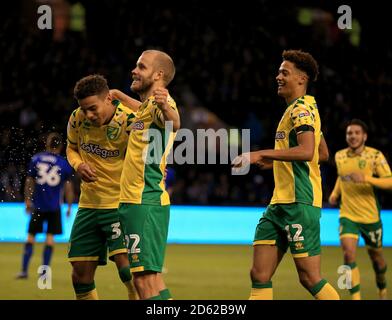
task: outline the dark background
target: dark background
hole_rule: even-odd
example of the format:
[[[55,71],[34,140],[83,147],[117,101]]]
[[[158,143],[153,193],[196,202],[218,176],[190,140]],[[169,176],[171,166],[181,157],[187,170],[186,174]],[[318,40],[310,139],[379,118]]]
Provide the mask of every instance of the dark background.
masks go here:
[[[320,78],[308,91],[316,97],[322,121],[322,129],[330,149],[330,161],[322,166],[324,201],[328,198],[336,178],[333,156],[336,151],[345,147],[345,123],[352,118],[361,118],[370,128],[368,145],[379,149],[391,160],[390,108],[392,103],[392,50],[388,12],[385,2],[372,1],[371,4],[333,1],[273,1],[251,0],[232,3],[217,1],[148,2],[144,1],[78,1],[84,9],[84,16],[75,7],[77,1],[13,1],[1,12],[0,31],[0,201],[23,201],[23,188],[26,166],[32,155],[43,149],[42,136],[49,131],[56,130],[65,135],[68,117],[77,104],[72,95],[73,87],[78,79],[92,73],[101,73],[108,79],[110,87],[119,89],[135,97],[129,90],[130,72],[142,51],[149,48],[161,49],[171,55],[176,65],[177,74],[169,89],[181,112],[183,126],[194,129],[222,124],[227,128],[250,128],[252,149],[273,148],[275,129],[285,107],[284,101],[276,95],[276,79],[283,49],[302,49],[311,53],[320,64]],[[243,205],[267,205],[273,190],[272,173],[253,168],[247,176],[230,176],[230,165],[172,165],[175,177],[172,187],[172,203],[177,204]],[[46,3],[53,8],[53,30],[38,30],[37,25],[37,6]],[[343,4],[350,4],[354,23],[352,30],[341,30],[337,27],[338,7]],[[220,121],[197,122],[207,111],[216,115]],[[381,203],[386,207],[392,207],[392,201],[389,192],[382,192]],[[84,21],[85,27],[79,28],[72,23]]]

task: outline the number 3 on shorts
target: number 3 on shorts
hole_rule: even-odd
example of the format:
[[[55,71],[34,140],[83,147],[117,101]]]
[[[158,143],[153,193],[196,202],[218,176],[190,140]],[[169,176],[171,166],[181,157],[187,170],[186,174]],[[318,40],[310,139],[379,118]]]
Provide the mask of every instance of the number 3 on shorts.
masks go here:
[[[112,224],[111,225],[113,234],[112,237],[113,240],[119,238],[121,234],[120,223],[121,222],[117,222]]]
[[[127,234],[125,237],[126,241],[126,245],[129,249],[130,241],[132,238],[134,241],[130,250],[131,255],[132,254],[136,253],[140,253],[140,248],[137,248],[138,243],[139,245],[140,240],[140,236],[137,234],[131,234],[128,236]]]

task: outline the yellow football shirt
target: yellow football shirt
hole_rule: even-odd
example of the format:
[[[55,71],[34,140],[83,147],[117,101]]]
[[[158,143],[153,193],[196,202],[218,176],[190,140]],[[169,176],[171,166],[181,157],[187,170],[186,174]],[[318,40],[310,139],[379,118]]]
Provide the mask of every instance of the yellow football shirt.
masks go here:
[[[335,187],[334,192],[336,196],[341,196],[340,211],[340,217],[344,217],[359,223],[376,223],[379,219],[379,207],[374,187],[367,183],[356,183],[350,180],[349,174],[356,172],[360,172],[365,175],[383,177],[391,176],[391,170],[383,154],[379,150],[366,146],[360,154],[355,154],[348,148],[338,151],[335,155],[335,160],[337,167],[338,178]]]
[[[175,135],[172,131],[165,129],[162,112],[156,104],[154,97],[152,95],[142,104],[136,114],[135,120],[131,126],[131,130],[121,180],[120,203],[127,203],[157,205],[166,205],[170,204],[169,196],[165,188],[164,179],[163,179],[167,161],[167,157],[172,147]],[[171,108],[178,112],[175,101],[169,96],[168,101]]]
[[[319,157],[318,148],[320,143],[321,133],[321,122],[316,102],[313,96],[305,95],[295,100],[288,106],[279,123],[275,137],[275,150],[287,149],[298,145],[297,134],[306,130],[314,130],[315,142],[314,158],[310,161],[294,161],[290,162],[278,161],[273,161],[273,169],[275,186],[272,199],[270,204],[285,204],[299,202],[322,208],[322,199],[321,178],[319,166]]]
[[[79,207],[83,208],[104,209],[111,209],[118,208],[120,189],[120,180],[131,124],[135,115],[132,110],[117,102],[115,113],[109,124],[94,128],[79,107],[73,111],[69,119],[67,131],[67,137],[68,143],[77,146],[78,152],[83,161],[96,168],[97,181],[87,183],[82,180],[81,187],[81,193],[79,203]]]

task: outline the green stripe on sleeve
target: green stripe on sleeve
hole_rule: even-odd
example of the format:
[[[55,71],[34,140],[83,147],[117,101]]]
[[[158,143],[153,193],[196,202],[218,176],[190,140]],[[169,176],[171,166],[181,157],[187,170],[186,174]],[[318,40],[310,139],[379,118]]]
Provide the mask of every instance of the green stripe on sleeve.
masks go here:
[[[294,177],[295,197],[295,201],[298,201],[310,204],[311,206],[313,203],[314,196],[313,194],[313,190],[309,175],[309,167],[306,161],[292,161],[292,165]],[[289,146],[290,148],[298,146],[297,137],[295,130],[291,130],[289,137]]]

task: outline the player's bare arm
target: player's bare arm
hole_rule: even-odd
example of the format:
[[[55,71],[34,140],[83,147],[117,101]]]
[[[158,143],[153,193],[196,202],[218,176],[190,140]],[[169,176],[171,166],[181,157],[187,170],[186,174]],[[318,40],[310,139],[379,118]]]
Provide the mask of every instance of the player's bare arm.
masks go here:
[[[320,140],[319,149],[318,147],[319,155],[319,162],[324,162],[328,161],[329,157],[329,152],[327,144],[325,139],[323,135],[322,135]]]
[[[173,130],[176,131],[180,128],[180,119],[178,114],[175,110],[171,108],[168,102],[169,93],[167,89],[162,87],[163,88],[158,88],[153,91],[153,94],[158,107],[159,107],[162,112],[164,122],[165,121],[172,121],[173,123]]]
[[[268,170],[273,169],[273,160],[267,159],[262,159],[264,160],[255,163],[260,169],[264,170]]]
[[[67,212],[66,214],[68,218],[71,214],[72,205],[74,198],[74,191],[72,182],[69,180],[65,182],[64,188],[65,192],[65,196],[68,206]]]
[[[307,132],[302,132],[297,135],[298,146],[287,149],[278,150],[272,149],[268,149],[256,151],[241,155],[234,159],[233,164],[234,167],[241,167],[243,164],[243,162],[249,161],[250,164],[254,164],[261,163],[268,160],[289,161],[309,161],[313,160],[315,144],[314,133],[311,131],[305,131]],[[243,159],[245,161],[240,161]]]
[[[30,214],[32,212],[33,208],[32,195],[33,197],[35,183],[34,180],[35,179],[31,177],[27,177],[25,183],[24,193],[25,199],[25,207],[26,213]]]
[[[112,99],[116,99],[120,101],[123,104],[132,110],[136,112],[141,104],[141,102],[127,95],[121,91],[117,89],[111,89],[110,92]]]
[[[367,176],[360,172],[354,172],[349,175],[352,181],[356,183],[368,183],[375,187],[382,189],[388,190],[392,189],[392,177],[381,178],[369,176]]]

